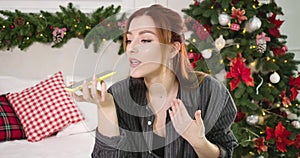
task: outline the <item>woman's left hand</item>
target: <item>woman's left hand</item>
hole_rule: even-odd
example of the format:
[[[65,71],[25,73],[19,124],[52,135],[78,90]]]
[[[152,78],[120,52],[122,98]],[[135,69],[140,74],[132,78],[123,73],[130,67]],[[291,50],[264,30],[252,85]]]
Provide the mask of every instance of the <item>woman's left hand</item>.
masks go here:
[[[171,110],[169,110],[170,117],[174,127],[177,132],[178,133],[185,139],[189,142],[192,143],[197,140],[205,138],[205,129],[202,118],[201,117],[201,111],[199,110],[198,109],[195,113],[195,120],[192,119],[188,113],[183,103],[180,99],[174,99],[171,103]]]

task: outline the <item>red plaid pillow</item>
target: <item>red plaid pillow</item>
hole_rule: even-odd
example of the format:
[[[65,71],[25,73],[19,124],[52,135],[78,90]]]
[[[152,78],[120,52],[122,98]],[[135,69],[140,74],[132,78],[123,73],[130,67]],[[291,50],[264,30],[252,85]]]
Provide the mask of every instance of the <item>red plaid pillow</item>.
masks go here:
[[[25,139],[26,137],[21,123],[14,110],[11,105],[7,99],[5,94],[1,95],[0,96],[0,141],[4,141],[20,139]]]
[[[43,140],[42,139],[49,136],[67,126],[67,125],[81,121],[83,118],[79,110],[75,104],[72,100],[69,94],[65,89],[63,77],[60,71],[53,76],[46,80],[41,82],[34,86],[26,89],[18,93],[10,93],[7,97],[10,102],[18,115],[23,126],[27,137],[27,140],[31,142]]]

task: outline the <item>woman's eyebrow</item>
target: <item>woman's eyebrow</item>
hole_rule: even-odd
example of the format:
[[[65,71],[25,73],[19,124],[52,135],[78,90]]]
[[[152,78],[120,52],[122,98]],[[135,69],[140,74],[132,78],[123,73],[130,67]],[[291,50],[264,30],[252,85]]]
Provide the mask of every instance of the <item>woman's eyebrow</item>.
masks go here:
[[[138,34],[140,35],[148,33],[152,34],[156,36],[156,33],[152,31],[148,30],[142,30],[144,31],[140,31]],[[132,32],[128,31],[127,33],[126,31],[126,35],[132,35]]]

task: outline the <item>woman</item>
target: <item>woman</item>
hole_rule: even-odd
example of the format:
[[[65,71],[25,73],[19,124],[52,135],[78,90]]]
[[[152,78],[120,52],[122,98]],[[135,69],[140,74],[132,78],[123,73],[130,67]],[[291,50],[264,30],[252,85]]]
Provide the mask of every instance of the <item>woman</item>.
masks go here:
[[[97,90],[97,83],[95,78],[90,89],[84,82],[82,96],[73,95],[77,101],[87,101],[97,104],[98,108],[98,126],[96,132],[96,139],[92,157],[96,158],[111,157],[144,157],[155,158],[162,157],[171,158],[180,157],[184,158],[201,157],[206,158],[227,157],[231,157],[233,148],[238,144],[230,128],[236,114],[236,109],[233,100],[224,85],[220,83],[210,76],[203,73],[192,71],[188,58],[182,33],[183,29],[183,23],[181,17],[175,12],[159,5],[153,5],[149,7],[140,9],[132,14],[129,18],[124,36],[124,47],[126,51],[130,65],[130,77],[116,83],[106,90],[106,84],[101,81],[101,91]]]

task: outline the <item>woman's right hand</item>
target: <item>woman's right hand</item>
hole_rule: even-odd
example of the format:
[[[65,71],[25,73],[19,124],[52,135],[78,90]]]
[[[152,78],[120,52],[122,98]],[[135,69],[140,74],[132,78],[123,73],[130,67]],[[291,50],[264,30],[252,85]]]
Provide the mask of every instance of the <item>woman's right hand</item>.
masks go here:
[[[71,95],[76,101],[81,102],[88,102],[96,104],[98,107],[99,108],[105,108],[114,107],[115,104],[114,103],[113,96],[109,93],[107,93],[107,87],[105,82],[103,81],[101,81],[101,91],[97,89],[97,81],[95,77],[94,75],[90,89],[88,85],[86,82],[83,83],[82,88],[82,95],[77,95],[76,93],[72,92]]]

